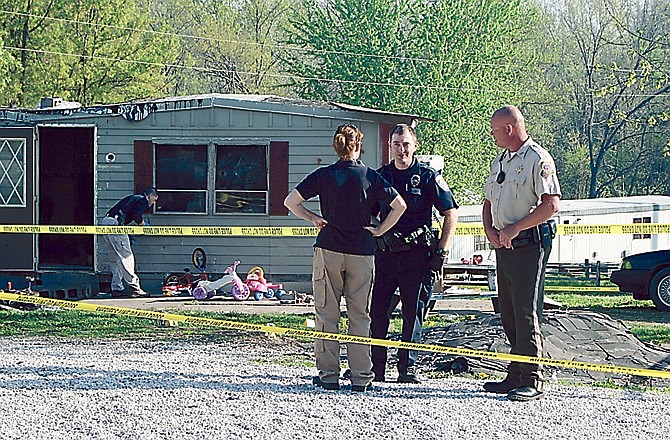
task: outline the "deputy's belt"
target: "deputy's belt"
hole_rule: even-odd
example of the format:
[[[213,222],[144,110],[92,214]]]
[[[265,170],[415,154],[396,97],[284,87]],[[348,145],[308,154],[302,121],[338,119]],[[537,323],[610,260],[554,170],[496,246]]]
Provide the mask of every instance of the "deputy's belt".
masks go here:
[[[546,222],[534,227],[521,231],[515,238],[511,240],[512,246],[515,249],[524,248],[536,244],[541,244],[545,247],[550,246],[552,240],[556,234],[556,225],[555,220],[551,219]]]

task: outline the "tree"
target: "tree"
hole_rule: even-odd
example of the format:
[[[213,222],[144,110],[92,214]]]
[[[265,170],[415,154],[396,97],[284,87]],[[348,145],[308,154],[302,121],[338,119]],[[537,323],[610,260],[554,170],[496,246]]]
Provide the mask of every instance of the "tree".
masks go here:
[[[11,104],[31,107],[43,96],[60,96],[68,100],[78,101],[85,105],[154,95],[164,83],[164,65],[170,54],[171,40],[162,35],[146,31],[150,25],[150,17],[140,1],[110,0],[4,0],[2,9],[11,12],[5,25],[9,34],[6,43],[13,48],[12,56],[19,61],[10,73],[12,80],[18,83],[18,93],[4,98]]]
[[[465,202],[479,202],[483,196],[481,189],[488,170],[488,164],[497,151],[488,138],[490,114],[499,106],[520,100],[523,94],[516,85],[519,70],[532,63],[532,57],[524,57],[525,32],[532,26],[533,11],[520,1],[493,0],[486,2],[474,0],[449,1],[347,0],[304,0],[289,32],[289,43],[299,47],[286,62],[287,71],[296,77],[292,85],[302,97],[344,102],[386,110],[415,113],[438,122],[419,124],[421,152],[445,155],[447,165],[444,173],[460,199]]]
[[[412,80],[425,86],[413,101],[418,105],[411,110],[439,121],[434,124],[424,124],[421,130],[422,143],[429,147],[429,153],[445,155],[447,166],[445,171],[451,185],[463,202],[477,203],[483,200],[482,188],[487,175],[490,161],[497,152],[489,135],[489,122],[492,112],[504,104],[517,103],[523,101],[524,91],[519,86],[519,73],[535,63],[534,57],[526,48],[536,14],[532,8],[520,1],[491,0],[486,2],[467,0],[463,1],[439,1],[425,2],[422,8],[413,15],[414,28],[412,58],[431,60],[427,62],[412,62]]]
[[[289,85],[302,97],[330,101],[336,101],[388,110],[400,110],[402,102],[411,95],[406,68],[407,51],[411,38],[411,24],[408,19],[409,11],[419,3],[412,0],[404,2],[381,0],[304,0],[287,31],[288,44],[297,48],[285,59],[285,71],[294,77]]]
[[[567,195],[574,197],[596,197],[668,192],[670,188],[670,161],[663,153],[670,137],[670,22],[670,7],[666,1],[627,2],[616,0],[601,1],[589,0],[576,2],[567,0],[554,9],[558,31],[555,37],[557,46],[564,48],[560,58],[558,81],[554,83],[557,89],[566,90],[566,111],[561,114],[557,125],[562,152],[560,160],[565,162],[571,183]],[[586,171],[583,164],[588,164]]]
[[[279,58],[278,53],[283,49],[277,45],[283,28],[282,24],[291,12],[292,0],[242,0],[238,1],[200,0],[155,0],[160,2],[153,13],[162,14],[165,22],[180,30],[178,55],[175,63],[178,67],[171,70],[170,75],[175,93],[201,93],[205,91],[224,93],[282,93],[281,84],[285,82],[279,73],[277,65]],[[166,8],[179,11],[173,14],[165,13]]]

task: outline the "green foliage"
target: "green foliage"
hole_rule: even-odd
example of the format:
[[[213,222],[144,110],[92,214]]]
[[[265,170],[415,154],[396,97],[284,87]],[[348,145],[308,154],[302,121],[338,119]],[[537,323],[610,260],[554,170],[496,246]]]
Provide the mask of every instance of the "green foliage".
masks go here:
[[[288,42],[303,49],[294,53],[286,62],[287,71],[295,76],[293,87],[302,97],[343,102],[386,110],[412,113],[438,121],[419,125],[420,153],[444,154],[448,165],[444,172],[457,196],[471,202],[481,201],[481,190],[489,163],[496,151],[488,137],[490,114],[503,104],[518,101],[523,94],[516,88],[518,71],[531,63],[532,59],[524,56],[524,34],[530,28],[533,11],[522,1],[488,1],[431,2],[384,0],[334,0],[328,1],[304,0],[300,12],[291,23]]]
[[[552,31],[544,41],[555,61],[544,74],[548,89],[548,99],[537,107],[553,116],[555,123],[554,134],[557,150],[552,150],[556,158],[566,198],[620,196],[643,194],[661,194],[670,192],[670,161],[664,154],[664,148],[670,138],[670,124],[665,116],[670,108],[670,102],[667,98],[670,91],[670,20],[670,6],[667,1],[627,2],[620,0],[598,1],[565,0],[547,7],[546,15],[552,18]]]
[[[294,0],[253,0],[231,1],[205,0],[154,0],[153,14],[166,26],[173,28],[179,35],[175,44],[177,52],[174,67],[169,70],[171,94],[194,94],[207,92],[230,93],[268,93],[281,94],[288,93],[282,87],[286,80],[279,74],[278,62],[281,54],[285,49],[277,44],[282,38],[283,25],[290,13]]]
[[[4,0],[1,9],[15,12],[11,14],[3,13],[8,19],[5,23],[7,35],[6,44],[15,48],[11,53],[15,60],[8,74],[18,86],[11,94],[4,95],[4,103],[32,107],[44,96],[58,96],[87,105],[112,102],[155,95],[165,82],[164,63],[171,58],[171,39],[162,35],[141,31],[151,29],[151,17],[140,1],[112,0],[79,0],[75,1],[57,0]]]

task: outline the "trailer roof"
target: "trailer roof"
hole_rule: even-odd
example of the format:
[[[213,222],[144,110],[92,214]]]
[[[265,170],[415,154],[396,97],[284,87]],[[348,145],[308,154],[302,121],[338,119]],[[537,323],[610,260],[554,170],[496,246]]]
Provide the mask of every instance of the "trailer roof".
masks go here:
[[[649,211],[666,211],[670,210],[670,196],[660,195],[646,195],[642,196],[636,196],[607,198],[585,199],[561,200],[560,210],[557,216],[592,215],[601,215],[617,213],[631,213]],[[482,205],[471,205],[469,206],[461,206],[458,211],[460,221],[470,222],[477,221],[481,221],[481,217]]]

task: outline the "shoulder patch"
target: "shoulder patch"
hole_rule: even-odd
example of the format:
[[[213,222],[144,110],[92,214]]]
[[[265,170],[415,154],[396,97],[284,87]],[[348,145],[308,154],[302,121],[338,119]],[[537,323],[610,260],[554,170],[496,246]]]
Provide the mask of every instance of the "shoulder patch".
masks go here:
[[[540,163],[540,168],[541,172],[540,173],[543,178],[546,178],[555,173],[555,167],[553,163],[553,162],[548,161],[544,161]]]
[[[442,190],[446,191],[450,191],[449,187],[447,183],[441,174],[437,174],[435,180],[437,184]]]

